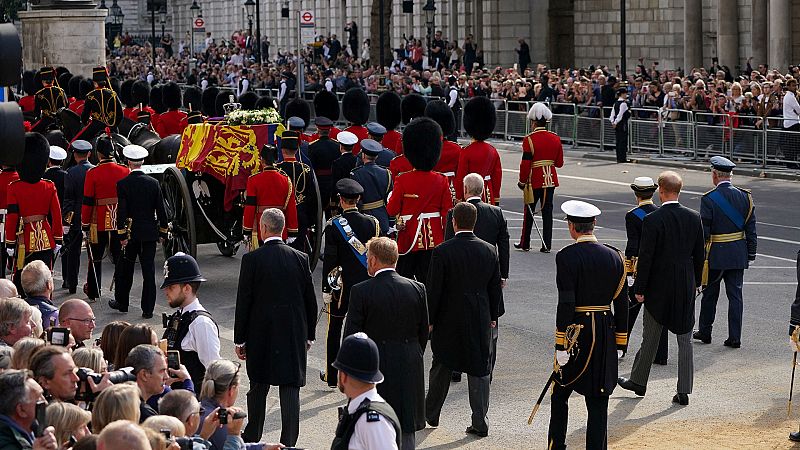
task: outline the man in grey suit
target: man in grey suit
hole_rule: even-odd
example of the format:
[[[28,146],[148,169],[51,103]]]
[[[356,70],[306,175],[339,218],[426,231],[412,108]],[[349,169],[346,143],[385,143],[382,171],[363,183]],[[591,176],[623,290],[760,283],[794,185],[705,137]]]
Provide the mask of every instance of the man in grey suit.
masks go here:
[[[633,288],[637,301],[644,304],[643,325],[643,341],[634,361],[630,379],[619,377],[618,386],[644,397],[651,367],[654,360],[663,326],[677,335],[679,359],[677,392],[672,402],[687,406],[693,385],[693,354],[691,342],[695,316],[695,289],[700,286],[704,259],[704,240],[701,220],[698,213],[679,204],[678,200],[682,186],[682,178],[674,171],[665,171],[658,177],[658,193],[663,205],[645,217],[642,224],[642,235],[640,244],[637,276]]]

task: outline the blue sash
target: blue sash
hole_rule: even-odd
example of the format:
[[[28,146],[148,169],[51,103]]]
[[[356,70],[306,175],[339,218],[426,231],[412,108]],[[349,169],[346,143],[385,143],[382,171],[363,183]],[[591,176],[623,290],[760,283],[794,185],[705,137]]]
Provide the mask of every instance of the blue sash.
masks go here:
[[[638,207],[633,210],[632,211],[633,214],[641,220],[645,219],[643,218],[648,214],[640,207]]]
[[[347,221],[344,217],[340,217],[332,221],[332,222],[353,252],[359,262],[367,269],[367,265],[366,248],[362,242],[360,241],[352,230]]]
[[[717,189],[708,194],[708,196],[722,211],[729,220],[740,230],[744,229],[745,224],[745,220],[742,216],[725,198]]]

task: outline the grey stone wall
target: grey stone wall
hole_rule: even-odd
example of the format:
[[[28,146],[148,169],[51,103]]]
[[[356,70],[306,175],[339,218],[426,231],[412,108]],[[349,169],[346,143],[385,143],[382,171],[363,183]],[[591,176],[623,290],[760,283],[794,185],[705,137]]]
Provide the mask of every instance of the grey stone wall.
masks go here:
[[[79,9],[63,10],[52,9],[48,10],[24,11],[19,13],[22,24],[23,63],[25,68],[37,70],[46,62],[53,66],[64,66],[73,73],[91,75],[93,67],[105,64],[105,11],[92,9]]]

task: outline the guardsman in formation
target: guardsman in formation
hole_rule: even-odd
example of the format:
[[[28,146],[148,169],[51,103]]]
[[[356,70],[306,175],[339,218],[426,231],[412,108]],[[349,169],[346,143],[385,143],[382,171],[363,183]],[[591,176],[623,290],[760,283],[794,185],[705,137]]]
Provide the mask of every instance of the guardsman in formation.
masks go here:
[[[133,91],[133,85],[137,80],[130,78],[121,83],[119,97],[123,107],[123,116],[135,122],[136,120],[136,109],[137,105],[133,102],[132,89]]]
[[[318,138],[309,144],[309,155],[319,186],[321,201],[326,220],[333,216],[331,212],[335,205],[331,203],[334,185],[332,183],[332,167],[334,162],[340,155],[340,145],[334,140],[329,137],[329,133],[332,128],[333,123],[329,118],[322,116],[316,116],[315,121],[316,127],[318,131]]]
[[[52,181],[56,186],[60,204],[63,205],[64,199],[64,182],[66,171],[62,168],[64,160],[67,158],[67,153],[65,149],[59,146],[50,145],[48,166],[42,178]]]
[[[402,134],[396,130],[401,121],[401,99],[398,94],[392,91],[386,91],[379,96],[376,105],[376,121],[380,124],[385,127],[387,131],[384,137],[380,142],[388,149],[392,151],[397,155],[403,155]]]
[[[95,166],[89,162],[89,155],[93,146],[86,140],[76,140],[71,145],[76,164],[68,169],[64,181],[64,203],[62,209],[65,227],[65,250],[62,257],[62,268],[64,275],[64,283],[70,294],[75,294],[77,289],[82,244],[81,221],[84,188],[86,173]]]
[[[625,262],[628,287],[633,286],[636,275],[640,241],[642,236],[642,225],[645,216],[657,209],[652,199],[657,187],[651,177],[636,177],[631,186],[637,201],[637,206],[626,213],[625,219],[627,239],[625,250]],[[628,289],[629,297],[628,339],[630,335],[642,306],[636,299],[632,289]],[[662,331],[654,363],[666,366],[668,357],[668,331],[666,327]]]
[[[42,67],[38,74],[43,87],[36,92],[34,99],[34,111],[37,122],[33,124],[32,131],[44,133],[53,125],[56,123],[56,116],[59,110],[68,106],[66,94],[63,89],[59,87],[55,79],[55,70],[51,67]]]
[[[90,80],[86,80],[83,76],[78,75],[71,79],[68,85],[68,92],[69,98],[72,98],[69,105],[69,110],[80,116],[84,107],[85,99],[85,95],[92,90],[93,86],[92,82]]]
[[[389,170],[377,164],[376,160],[384,149],[381,144],[371,139],[366,139],[361,142],[361,160],[363,165],[354,169],[349,176],[363,187],[363,193],[361,197],[361,211],[376,218],[380,225],[381,235],[385,235],[389,232],[390,223],[389,216],[386,210],[386,205],[393,186],[391,174]]]
[[[23,292],[20,277],[23,267],[34,260],[41,260],[51,268],[54,256],[61,247],[63,233],[61,211],[55,186],[51,181],[42,179],[49,155],[49,143],[40,133],[25,133],[25,151],[21,162],[17,167],[19,179],[9,184],[7,191],[7,214],[5,226],[6,251],[8,255],[14,259],[14,269],[13,280],[19,292]]]
[[[800,332],[795,333],[797,327],[800,326],[800,249],[797,254],[796,265],[796,279],[798,283],[794,301],[791,306],[790,323],[789,327],[790,341],[790,347],[794,353],[800,351],[800,343],[797,339]],[[800,442],[800,431],[795,432],[790,432],[789,439],[794,442]]]
[[[27,70],[23,72],[21,82],[22,80],[23,93],[28,94],[19,99],[18,103],[24,114],[25,113],[33,113],[35,106],[36,80],[35,82],[36,72],[32,70]]]
[[[434,170],[447,176],[453,198],[455,199],[455,194],[453,181],[458,170],[458,164],[462,148],[456,142],[448,140],[446,137],[451,135],[455,126],[455,122],[452,110],[442,100],[433,100],[428,103],[425,110],[425,116],[429,117],[438,123],[442,129],[443,135],[443,141],[441,157]]]
[[[387,132],[386,128],[378,122],[369,122],[366,126],[369,133],[369,138],[381,144],[382,149],[380,153],[376,156],[375,163],[381,167],[388,168],[392,160],[397,156],[395,152],[385,147],[382,142]]]
[[[735,163],[721,156],[711,157],[712,171],[712,181],[716,187],[702,196],[700,210],[706,245],[706,259],[702,284],[706,286],[701,301],[699,320],[699,329],[692,335],[695,339],[707,344],[711,342],[712,328],[716,312],[716,306],[720,291],[720,285],[724,281],[729,304],[728,313],[728,338],[723,342],[726,347],[737,348],[741,347],[741,336],[743,305],[742,289],[744,271],[756,257],[757,244],[755,209],[751,191],[731,185],[731,176]]]
[[[246,197],[242,222],[244,239],[250,250],[256,249],[263,243],[264,237],[259,224],[263,211],[270,208],[277,208],[282,211],[286,219],[282,237],[285,242],[289,237],[296,238],[298,231],[298,220],[296,202],[293,184],[286,175],[279,171],[275,164],[277,156],[277,148],[267,144],[262,147],[260,154],[262,166],[262,171],[249,177],[246,188]]]
[[[488,97],[479,96],[471,99],[464,108],[464,129],[475,140],[461,151],[454,183],[456,199],[461,202],[464,196],[463,187],[463,178],[470,173],[477,173],[485,178],[485,192],[482,200],[495,206],[500,206],[500,190],[502,183],[502,168],[500,159],[496,149],[484,140],[489,138],[493,132],[496,121],[496,113],[494,105]]]
[[[108,136],[102,136],[97,140],[96,151],[100,160],[97,166],[87,171],[84,182],[83,199],[83,204],[81,212],[81,227],[89,244],[88,255],[89,259],[87,283],[84,287],[85,294],[92,302],[99,298],[101,293],[102,271],[102,263],[108,247],[112,263],[117,263],[121,249],[121,238],[117,231],[117,218],[118,208],[117,185],[118,181],[126,177],[130,172],[128,168],[115,162],[112,156],[114,152],[114,145]]]
[[[627,101],[628,93],[627,86],[617,88],[617,99],[613,106],[609,119],[615,131],[616,145],[616,159],[618,163],[623,163],[627,162],[628,133],[628,123],[630,116],[630,111]]]
[[[353,147],[358,143],[358,138],[352,133],[344,131],[338,134],[337,138],[340,145],[340,156],[332,162],[331,173],[331,186],[335,186],[338,181],[344,178],[349,178],[350,173],[356,166],[358,158],[352,151]],[[336,209],[338,204],[335,190],[331,191],[332,196],[330,202],[331,207]]]
[[[93,138],[105,128],[108,127],[114,128],[119,125],[123,118],[122,106],[116,94],[111,88],[106,67],[102,67],[93,68],[93,75],[94,89],[86,95],[86,99],[83,110],[81,114],[81,119],[85,126],[76,136],[76,139],[83,139],[87,140]]]
[[[316,178],[310,166],[296,159],[300,141],[298,132],[287,130],[281,136],[281,148],[283,160],[277,164],[278,170],[287,176],[292,183],[296,202],[298,226],[297,241],[291,237],[286,241],[296,249],[309,253],[311,244],[308,238],[308,231],[316,222],[318,212],[318,206]]]
[[[187,114],[180,110],[182,103],[182,96],[180,88],[175,82],[168,82],[162,89],[163,104],[167,108],[166,112],[160,115],[160,119],[156,131],[162,138],[175,134],[182,134],[184,127],[182,123],[186,120]]]
[[[396,217],[398,233],[397,241],[400,254],[396,271],[401,275],[424,283],[427,279],[430,258],[434,248],[444,241],[445,220],[448,212],[453,206],[449,185],[445,176],[433,170],[439,159],[442,143],[441,129],[436,122],[428,118],[422,117],[412,121],[404,130],[403,139],[405,149],[404,156],[408,158],[415,170],[401,174],[394,181],[394,187],[386,208],[389,215]]]
[[[356,181],[345,178],[336,183],[336,187],[339,197],[339,203],[342,213],[331,218],[326,224],[322,284],[324,306],[328,319],[328,330],[326,336],[326,349],[327,360],[326,371],[320,371],[320,379],[326,382],[330,388],[335,388],[338,379],[337,370],[332,366],[339,351],[343,324],[348,309],[351,286],[368,279],[366,245],[369,240],[380,235],[380,227],[377,219],[372,216],[359,212],[357,205],[365,189]]]
[[[139,114],[144,111],[150,113],[146,116],[149,118],[155,115],[155,111],[149,106],[150,86],[146,81],[139,80],[134,82],[131,88],[131,95],[133,104],[135,105],[125,116],[135,122],[140,122],[142,116]]]
[[[146,149],[137,145],[129,145],[123,148],[123,154],[126,158],[130,174],[116,183],[119,202],[116,227],[121,241],[122,253],[115,269],[117,284],[115,299],[109,301],[109,307],[123,312],[128,310],[130,292],[133,282],[135,264],[138,257],[141,267],[143,279],[141,298],[142,317],[146,319],[152,318],[156,300],[155,266],[154,261],[157,242],[166,238],[168,231],[167,219],[159,183],[156,179],[145,174],[141,169],[143,163],[148,154]]]
[[[523,251],[530,251],[530,237],[534,219],[533,215],[537,204],[539,204],[543,223],[542,236],[543,242],[539,252],[549,253],[551,248],[553,220],[552,216],[554,192],[558,184],[556,168],[561,168],[563,164],[563,149],[559,136],[546,130],[547,122],[553,117],[550,110],[544,103],[535,103],[528,113],[528,119],[533,123],[534,131],[523,139],[523,152],[518,183],[518,187],[523,190],[524,213],[522,233],[519,243],[515,243],[514,247]]]
[[[369,120],[370,106],[370,101],[365,91],[360,88],[350,88],[345,94],[342,99],[342,111],[346,119],[350,125],[344,130],[352,133],[357,137],[359,142],[369,136],[368,131],[364,125]],[[353,154],[357,155],[360,151],[360,146],[358,143],[352,148]]]
[[[320,90],[315,95],[313,101],[314,109],[316,118],[324,117],[330,120],[332,125],[330,127],[328,133],[329,138],[334,140],[338,139],[337,136],[340,131],[334,124],[339,120],[340,114],[340,107],[336,95],[330,91],[324,90]],[[313,134],[311,137],[311,142],[319,138],[318,134]],[[319,134],[319,125],[317,128]]]
[[[8,186],[13,182],[20,179],[15,167],[11,166],[3,166],[0,170],[0,229],[3,233],[0,245],[2,247],[0,255],[0,262],[2,266],[0,269],[0,277],[5,278],[6,272],[10,259],[7,255],[6,251],[5,236],[5,224],[7,216],[7,194]]]
[[[551,398],[551,415],[548,434],[548,449],[564,449],[568,422],[568,400],[573,391],[584,396],[588,414],[586,430],[586,449],[606,449],[607,445],[608,400],[616,385],[618,370],[618,359],[627,348],[628,302],[626,296],[626,275],[622,253],[609,245],[599,243],[593,232],[597,217],[602,213],[596,206],[584,202],[571,200],[562,204],[561,209],[567,216],[570,236],[577,242],[560,250],[556,256],[556,283],[558,291],[555,342],[555,383]]]

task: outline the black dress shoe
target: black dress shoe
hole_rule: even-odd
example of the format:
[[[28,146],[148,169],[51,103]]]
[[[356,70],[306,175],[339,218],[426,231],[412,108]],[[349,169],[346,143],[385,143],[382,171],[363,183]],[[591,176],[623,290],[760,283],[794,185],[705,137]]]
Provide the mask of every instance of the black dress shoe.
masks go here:
[[[688,394],[678,393],[673,397],[672,402],[676,403],[682,406],[685,406],[689,404],[689,399]]]
[[[334,389],[332,388],[337,388],[337,386],[336,384],[332,385],[327,381],[326,372],[321,370],[319,373],[319,377],[321,381],[325,382],[327,384],[329,388]]]
[[[451,371],[451,382],[461,382],[462,380],[462,373],[453,371],[452,373]]]
[[[142,318],[147,319],[149,319],[153,318],[153,313],[142,313]]]
[[[475,435],[482,438],[488,436],[488,430],[486,431],[480,431],[473,427],[474,426],[470,426],[466,428],[465,433]]]
[[[111,308],[116,310],[120,312],[127,313],[128,309],[124,307],[115,301],[113,300],[109,300],[108,305]]]
[[[724,341],[724,346],[734,348],[740,348],[741,346],[741,341],[736,341],[729,338]]]
[[[699,331],[694,331],[693,336],[693,340],[698,340],[704,343],[705,344],[710,344],[712,340],[711,336],[702,332],[698,330]]]
[[[548,248],[544,246],[542,246],[539,251],[542,253],[549,253],[551,252],[550,248]]]
[[[665,366],[667,365],[667,361],[666,359],[660,360],[656,359],[658,360],[654,360],[654,364]]]
[[[515,243],[513,244],[515,249],[527,252],[530,251],[530,247],[523,247],[521,243]]]
[[[789,440],[795,442],[800,442],[800,431],[796,432],[791,432],[789,435]]]
[[[432,420],[426,417],[426,422],[430,428],[438,428],[439,424],[439,420]]]
[[[619,377],[617,382],[620,387],[627,390],[634,392],[638,396],[645,396],[646,392],[646,386],[638,385],[640,384],[635,383],[628,379],[623,377]]]

